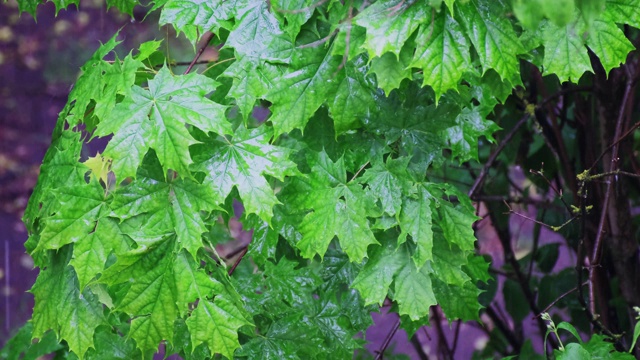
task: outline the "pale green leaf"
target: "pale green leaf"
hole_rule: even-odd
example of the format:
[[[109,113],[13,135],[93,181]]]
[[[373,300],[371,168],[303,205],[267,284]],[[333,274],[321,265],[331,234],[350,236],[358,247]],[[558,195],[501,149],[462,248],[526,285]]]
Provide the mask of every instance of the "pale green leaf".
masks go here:
[[[99,124],[96,133],[99,137],[114,134],[103,155],[113,158],[112,170],[120,180],[133,176],[148,148],[154,149],[165,171],[171,168],[184,176],[189,176],[188,166],[192,161],[187,147],[197,142],[189,133],[186,125],[192,125],[206,132],[211,131],[220,134],[231,134],[231,127],[225,116],[225,107],[206,99],[205,95],[214,90],[217,83],[211,79],[194,73],[181,76],[173,76],[165,66],[149,81],[149,90],[134,86],[131,96],[116,106],[107,118]]]
[[[241,127],[237,129],[233,138],[226,138],[209,143],[202,147],[197,159],[195,169],[207,173],[203,184],[211,188],[216,193],[216,202],[223,203],[233,188],[237,188],[246,212],[257,214],[262,220],[270,222],[273,215],[273,206],[279,203],[272,188],[264,176],[270,176],[282,180],[288,175],[295,175],[297,171],[294,163],[288,160],[289,150],[285,148],[272,145],[269,142],[272,136],[271,129],[265,125],[256,129],[248,130]]]
[[[421,268],[427,261],[432,259],[433,238],[431,200],[431,195],[424,189],[420,189],[417,194],[417,199],[405,198],[403,206],[399,218],[400,227],[402,231],[398,239],[399,245],[406,240],[407,234],[411,235],[412,240],[416,245],[416,250],[412,257],[417,268]]]
[[[79,291],[75,272],[72,267],[66,264],[71,250],[68,246],[62,250],[58,254],[39,275],[31,291],[35,298],[33,321],[33,338],[41,338],[47,330],[52,329],[63,339],[67,342],[69,349],[81,358],[90,347],[95,347],[93,338],[95,330],[99,325],[106,324],[102,312],[102,306],[90,290]]]
[[[484,74],[488,69],[493,69],[504,79],[510,80],[519,77],[519,62],[517,58],[518,54],[524,53],[524,49],[517,36],[510,21],[505,16],[506,9],[496,1],[485,2],[478,0],[471,0],[465,3],[458,3],[456,8],[469,37],[479,57]]]
[[[434,89],[437,101],[448,89],[455,89],[463,74],[471,65],[471,61],[469,49],[470,45],[459,24],[445,12],[441,11],[430,24],[423,24],[420,28],[416,41],[416,51],[410,66],[422,68],[423,72],[423,85],[429,85]]]
[[[77,274],[80,289],[83,290],[86,285],[103,270],[108,256],[113,252],[118,253],[127,250],[127,240],[122,233],[116,220],[108,217],[105,217],[96,221],[95,229],[80,241],[75,242],[73,250],[73,257],[70,262]]]
[[[388,97],[392,90],[400,87],[400,85],[404,79],[412,80],[412,73],[409,66],[412,54],[410,48],[406,48],[399,54],[399,59],[393,53],[386,53],[380,57],[372,58],[371,63],[370,72],[376,75],[378,88],[379,87],[384,90]]]
[[[438,209],[439,216],[438,223],[442,229],[446,240],[459,246],[461,250],[465,251],[474,249],[475,236],[472,225],[478,219],[475,215],[460,207],[455,207],[451,204],[440,201],[440,205]]]
[[[357,289],[365,300],[365,305],[375,304],[382,305],[397,271],[402,268],[407,261],[409,257],[404,247],[397,249],[391,241],[385,243],[380,247],[374,247],[368,260],[351,285],[351,287]]]
[[[416,1],[394,0],[390,1],[379,1],[372,4],[354,18],[354,23],[365,28],[367,32],[364,48],[368,50],[370,57],[380,57],[387,52],[392,52],[397,58],[405,42],[420,25],[430,19],[430,8]]]
[[[217,296],[214,301],[201,300],[191,315],[186,321],[194,348],[200,344],[205,343],[212,353],[219,353],[225,356],[229,359],[233,359],[233,354],[236,349],[240,347],[237,331],[240,327],[251,324],[243,317],[241,312],[234,303],[230,301],[224,296]]]
[[[394,290],[393,299],[399,304],[399,315],[407,315],[414,321],[418,320],[428,315],[430,307],[437,304],[436,298],[432,288],[431,274],[429,272],[428,267],[424,266],[419,270],[411,263],[405,261],[403,266],[398,272],[394,281]]]
[[[640,29],[640,4],[634,0],[607,0],[604,14],[604,18],[619,24],[627,24]]]
[[[551,23],[547,23],[544,28],[543,33],[543,41],[545,52],[543,63],[544,69],[544,74],[556,74],[561,82],[570,81],[577,83],[581,77],[586,72],[593,72],[585,43],[582,37],[582,30],[578,23],[572,23],[563,27],[559,27]]]
[[[173,274],[174,242],[170,240],[164,240],[152,248],[141,247],[119,256],[117,262],[103,272],[99,282],[107,284],[111,287],[118,284],[126,283],[126,291],[117,304],[117,309],[125,312],[132,318],[129,336],[135,340],[138,348],[144,353],[149,350],[156,350],[161,340],[173,340],[174,322],[179,313],[177,306],[177,297],[175,279]]]
[[[588,35],[586,42],[589,47],[598,57],[604,68],[606,74],[608,75],[610,70],[626,62],[627,55],[635,48],[616,24],[608,21],[594,20],[588,30]]]
[[[85,240],[90,237],[95,227],[95,224],[101,215],[105,206],[105,191],[96,180],[86,184],[86,183],[58,189],[56,196],[58,202],[58,206],[55,213],[51,216],[44,218],[44,228],[41,233],[38,246],[35,251],[51,249],[58,249],[67,244]]]
[[[344,75],[339,69],[341,62],[341,57],[333,56],[320,47],[303,49],[300,55],[306,61],[303,66],[290,68],[282,77],[273,80],[273,86],[265,98],[274,104],[270,107],[272,114],[269,120],[273,123],[276,138],[281,134],[289,132],[294,129],[303,129],[309,120],[330,94],[334,94]]]
[[[349,130],[359,127],[359,121],[370,117],[372,112],[376,111],[376,105],[375,103],[377,92],[374,81],[370,77],[366,75],[366,63],[363,57],[359,57],[345,65],[345,74],[328,104],[331,117],[333,118],[336,135],[339,135]]]

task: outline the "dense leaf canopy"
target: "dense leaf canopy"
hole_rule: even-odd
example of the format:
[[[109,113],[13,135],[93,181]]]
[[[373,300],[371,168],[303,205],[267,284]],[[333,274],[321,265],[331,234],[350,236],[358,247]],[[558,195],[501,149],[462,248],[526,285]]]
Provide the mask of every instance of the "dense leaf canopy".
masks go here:
[[[30,235],[27,246],[41,272],[34,288],[33,337],[46,339],[50,329],[80,358],[99,358],[106,352],[149,359],[161,343],[187,358],[202,359],[217,353],[229,358],[349,358],[363,343],[355,336],[372,324],[369,313],[389,299],[410,334],[428,321],[431,307],[439,304],[447,319],[479,320],[481,285],[489,280],[488,263],[475,252],[473,223],[479,218],[465,190],[438,177],[443,165],[479,159],[478,145],[490,143],[500,127],[490,120],[494,111],[522,82],[520,67],[529,62],[554,81],[578,82],[585,72],[594,72],[590,56],[599,58],[606,74],[623,63],[634,47],[619,26],[640,26],[640,5],[636,0],[580,1],[576,2],[471,0],[312,1],[308,0],[158,0],[153,3],[162,24],[170,24],[194,44],[218,45],[220,58],[210,68],[181,75],[159,51],[160,41],[147,42],[121,59],[105,60],[118,44],[118,34],[100,47],[84,67],[60,117],[36,187],[24,216]],[[254,233],[246,254],[226,265],[214,248],[222,240],[217,229],[235,213],[234,199],[245,207],[240,222]],[[88,158],[82,153],[83,143],[95,137],[108,139],[106,148]],[[137,1],[107,0],[107,4],[131,15]],[[20,9],[34,15],[38,1],[18,0]],[[255,119],[254,107],[268,108],[266,121]],[[52,0],[58,10],[79,2]]]

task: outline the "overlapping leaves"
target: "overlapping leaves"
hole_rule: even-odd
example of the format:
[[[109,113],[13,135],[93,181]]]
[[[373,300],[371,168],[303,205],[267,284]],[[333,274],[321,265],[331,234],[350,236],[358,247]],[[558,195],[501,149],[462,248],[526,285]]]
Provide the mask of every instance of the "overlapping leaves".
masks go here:
[[[556,12],[551,2],[531,17],[522,16],[523,2],[513,2],[521,23],[509,17],[502,1],[440,1],[417,0],[360,2],[264,1],[253,0],[225,1],[158,0],[153,9],[161,9],[160,20],[183,32],[194,44],[207,31],[214,31],[226,48],[224,71],[177,76],[167,67],[146,67],[144,61],[158,48],[159,42],[146,43],[138,54],[108,62],[103,58],[118,45],[114,36],[88,62],[61,115],[35,191],[24,217],[31,235],[27,247],[43,270],[33,290],[36,299],[32,335],[42,337],[52,328],[78,357],[91,357],[114,347],[131,356],[146,356],[163,342],[183,356],[311,358],[320,351],[348,358],[361,344],[353,336],[371,324],[368,306],[392,299],[402,317],[421,324],[427,322],[430,307],[439,303],[449,318],[477,319],[479,310],[477,283],[488,279],[485,262],[474,254],[474,210],[465,194],[450,185],[433,182],[429,170],[452,159],[462,162],[478,158],[479,138],[491,140],[498,127],[487,118],[520,82],[520,62],[542,46],[542,73],[557,76],[560,81],[576,81],[593,67],[588,48],[595,54],[607,73],[624,61],[633,47],[618,25],[640,26],[639,6],[630,0],[602,1],[604,8],[581,6]],[[221,214],[231,214],[235,199],[245,207],[244,225],[255,228],[255,238],[248,252],[256,267],[243,260],[230,281],[210,238]],[[82,141],[87,134],[110,138],[103,154],[81,163]],[[251,114],[260,99],[271,111],[266,122],[253,121]],[[136,1],[113,0],[106,3],[130,14]],[[19,9],[33,13],[37,4],[22,0]],[[224,80],[229,90],[209,97]],[[71,2],[54,1],[58,10]],[[234,117],[239,110],[244,125]]]

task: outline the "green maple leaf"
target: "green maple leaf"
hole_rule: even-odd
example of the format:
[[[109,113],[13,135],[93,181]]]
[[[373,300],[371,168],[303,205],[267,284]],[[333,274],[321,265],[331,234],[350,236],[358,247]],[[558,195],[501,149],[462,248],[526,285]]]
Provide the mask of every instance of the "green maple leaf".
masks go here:
[[[219,197],[210,186],[201,184],[188,179],[177,179],[170,181],[165,181],[162,177],[158,180],[140,174],[132,183],[116,192],[112,208],[115,214],[124,220],[141,214],[163,220],[169,218],[169,222],[159,229],[155,228],[156,222],[148,221],[140,228],[144,234],[153,235],[164,234],[168,231],[174,232],[180,245],[189,251],[196,259],[198,250],[202,247],[202,233],[207,231],[200,212],[209,213],[214,210],[218,209]],[[135,233],[126,233],[137,241],[140,236]],[[159,170],[160,166],[156,161],[155,168]]]
[[[322,266],[321,276],[323,281],[321,285],[321,288],[328,292],[338,289],[345,285],[350,285],[359,273],[361,269],[361,265],[350,261],[348,256],[343,252],[333,248],[329,248],[325,254],[322,262]]]
[[[577,82],[585,72],[593,72],[587,50],[582,35],[583,30],[579,21],[567,25],[563,27],[559,27],[549,22],[545,26],[543,32],[543,42],[545,49],[545,53],[543,62],[545,74],[553,74],[557,75],[561,83],[567,81]]]
[[[272,188],[265,177],[267,175],[282,180],[288,175],[293,175],[297,173],[296,165],[288,159],[289,149],[269,144],[272,134],[270,128],[265,125],[258,128],[250,130],[241,127],[237,129],[233,138],[216,139],[194,151],[198,152],[195,169],[207,173],[203,184],[214,190],[217,203],[223,203],[234,187],[236,187],[242,200],[246,212],[257,214],[262,220],[270,222],[273,212],[273,206],[279,203]]]
[[[455,89],[464,73],[471,65],[470,53],[469,49],[470,45],[460,26],[455,19],[442,10],[435,18],[431,24],[423,24],[420,28],[416,40],[416,51],[411,63],[411,67],[419,67],[423,69],[423,86],[428,85],[433,88],[437,99],[449,89]]]
[[[524,53],[525,51],[510,22],[504,15],[504,7],[497,1],[486,2],[477,0],[471,0],[465,3],[458,3],[457,12],[478,55],[484,73],[489,69],[494,69],[502,79],[510,80],[520,77],[519,61],[516,55]]]
[[[247,220],[243,222],[243,227],[254,230],[251,242],[249,246],[248,255],[252,257],[257,262],[263,263],[269,259],[275,259],[279,236],[278,231],[270,227],[269,223],[260,219],[256,216],[250,216]]]
[[[269,88],[273,85],[272,80],[282,75],[282,70],[280,67],[267,63],[259,65],[251,61],[235,61],[222,75],[233,79],[233,84],[229,91],[229,93],[235,100],[244,119],[246,120],[252,112],[257,99],[264,98],[268,92]]]
[[[302,321],[311,324],[314,328],[318,329],[319,335],[323,337],[325,350],[324,352],[332,354],[336,358],[341,358],[343,359],[351,357],[355,350],[360,347],[354,338],[358,331],[351,326],[350,322],[343,309],[337,304],[334,293],[328,293],[317,301],[309,302],[305,304],[308,308],[305,311]]]
[[[399,56],[389,52],[384,54],[380,57],[376,57],[371,60],[371,64],[370,73],[375,73],[378,87],[384,90],[384,91],[388,97],[392,90],[400,87],[400,85],[404,79],[412,80],[412,72],[410,66],[412,51],[410,47],[405,47],[403,51],[400,52]]]
[[[54,195],[51,190],[61,187],[68,187],[84,182],[84,176],[89,169],[79,161],[82,148],[81,135],[82,134],[68,130],[61,132],[59,136],[52,141],[52,145],[47,152],[43,160],[37,184],[30,199],[24,214],[24,221],[30,233],[34,232],[34,222],[39,214],[50,214],[54,212],[57,204],[54,200]]]
[[[219,294],[225,292],[224,285],[198,267],[193,257],[184,252],[181,252],[176,255],[173,271],[175,279],[176,289],[176,303],[178,307],[182,312],[186,312],[190,304],[199,299],[205,299],[211,297],[212,294]]]
[[[453,285],[462,285],[472,280],[471,277],[464,271],[469,262],[468,255],[470,251],[465,252],[455,245],[448,244],[441,234],[437,234],[434,240],[433,259],[429,264],[432,272],[438,279],[446,284]],[[474,255],[473,258],[483,259]]]
[[[611,69],[620,66],[620,64],[625,62],[628,54],[635,49],[635,48],[615,23],[608,21],[594,20],[588,30],[588,35],[586,42],[589,47],[598,57],[604,68],[606,74],[608,75]]]
[[[374,196],[381,203],[383,211],[389,215],[393,216],[399,213],[402,207],[402,193],[409,191],[411,184],[411,180],[406,172],[406,168],[410,159],[405,157],[398,159],[388,158],[385,164],[380,160],[373,161],[373,166],[367,169],[359,180],[363,184],[367,184],[367,192]]]
[[[628,24],[636,28],[640,28],[640,6],[635,0],[607,0],[605,11],[603,17],[606,19],[619,24]]]
[[[246,325],[252,325],[245,318],[234,302],[230,301],[224,296],[216,296],[215,300],[211,301],[207,300],[201,300],[192,314],[186,321],[188,327],[191,334],[191,338],[194,348],[200,344],[204,343],[208,346],[212,353],[219,353],[233,360],[233,354],[236,349],[240,347],[237,333],[239,328]]]
[[[104,119],[114,107],[119,97],[129,97],[136,78],[137,69],[144,67],[142,61],[146,59],[145,53],[142,52],[136,56],[129,54],[122,61],[118,57],[111,63],[102,59],[116,47],[120,42],[116,41],[118,34],[117,32],[108,42],[100,47],[82,68],[82,72],[69,96],[68,104],[73,104],[66,119],[71,127],[83,122],[87,125],[87,130],[91,131],[95,127],[94,118],[85,119],[85,114],[92,109],[93,113],[98,120]],[[148,52],[152,50],[156,52],[160,42],[147,42],[140,46],[141,51]],[[91,109],[90,105],[95,103],[95,107]]]
[[[394,283],[394,290],[393,299],[399,304],[399,315],[408,315],[414,321],[421,319],[428,315],[430,307],[437,304],[436,296],[432,287],[432,276],[435,276],[430,271],[426,265],[418,269],[412,263],[405,261],[403,266],[398,271],[395,276]]]
[[[68,99],[68,103],[75,103],[69,114],[67,121],[71,127],[75,126],[83,121],[87,108],[92,100],[98,103],[103,99],[103,95],[104,81],[103,74],[110,70],[112,66],[102,59],[108,54],[121,42],[116,41],[118,34],[117,32],[108,42],[100,46],[93,55],[91,59],[81,68],[82,74],[78,79],[71,92]],[[116,94],[112,94],[115,100]]]
[[[375,98],[377,93],[377,90],[371,76],[366,76],[366,62],[363,57],[359,57],[345,64],[345,75],[337,87],[333,99],[329,104],[329,111],[334,121],[336,135],[339,135],[349,130],[359,127],[359,121],[364,119],[376,110]]]
[[[405,198],[403,206],[399,218],[400,227],[402,231],[398,239],[399,244],[404,243],[408,234],[411,235],[412,240],[416,245],[416,250],[412,257],[415,264],[418,268],[422,267],[427,261],[432,259],[433,238],[431,200],[431,195],[426,189],[422,188],[418,190],[417,199],[409,198]]]
[[[92,279],[103,271],[108,256],[113,252],[118,253],[128,250],[127,241],[120,229],[116,220],[108,217],[104,217],[96,222],[93,232],[90,233],[81,240],[76,242],[73,249],[73,258],[70,262],[77,274],[80,289],[82,290]]]
[[[376,304],[381,305],[387,295],[395,275],[403,266],[407,261],[409,257],[403,246],[397,250],[392,241],[385,241],[382,246],[373,248],[371,252],[370,256],[365,265],[354,280],[350,286],[359,291],[365,301],[365,305]]]
[[[87,241],[94,229],[96,222],[103,214],[106,209],[106,200],[105,191],[99,183],[95,180],[87,184],[83,181],[79,184],[55,190],[58,202],[58,206],[55,213],[51,216],[44,218],[44,227],[41,233],[38,245],[34,252],[50,249],[58,249],[67,244],[82,241]]]
[[[275,0],[270,3],[273,9],[273,13],[277,16],[283,19],[282,23],[287,25],[283,26],[284,30],[291,38],[295,38],[299,34],[301,26],[307,22],[312,15],[316,6],[314,6],[315,0]]]
[[[352,261],[360,262],[366,255],[368,245],[378,243],[372,233],[367,216],[374,215],[377,211],[370,196],[366,194],[361,185],[347,182],[343,158],[334,163],[324,151],[318,154],[317,159],[312,159],[311,174],[306,178],[290,183],[287,200],[289,204],[298,209],[307,209],[312,210],[302,220],[298,227],[302,235],[302,240],[296,244],[304,257],[311,258],[316,254],[323,256],[334,236],[338,237],[341,246]]]
[[[320,278],[309,268],[294,269],[299,265],[282,257],[276,266],[270,262],[266,262],[264,273],[267,288],[272,292],[290,304],[300,303],[304,302],[306,298],[311,292],[315,288],[320,284]]]
[[[449,242],[457,245],[461,250],[466,251],[474,250],[475,237],[472,225],[479,218],[475,216],[473,209],[463,205],[455,206],[449,202],[434,198],[437,202],[438,216],[436,221],[442,230],[445,238]],[[460,197],[468,199],[464,194],[459,193]],[[428,189],[432,190],[433,186]]]
[[[246,357],[250,359],[256,359],[260,358],[267,359],[301,359],[301,357],[297,354],[301,347],[300,333],[296,327],[300,326],[289,320],[292,319],[284,319],[287,321],[279,321],[271,325],[265,333],[253,338],[248,342],[242,345],[242,348],[234,355],[242,357]]]
[[[86,360],[104,360],[123,359],[144,358],[141,352],[136,347],[134,342],[123,337],[111,331],[104,328],[99,328],[95,335],[95,350],[89,350],[86,355]]]
[[[139,1],[135,0],[107,0],[107,10],[111,8],[112,7],[116,7],[120,12],[128,14],[133,17],[133,10],[135,6],[139,4]]]
[[[242,14],[238,14],[239,20],[234,28],[231,32],[225,45],[233,47],[239,59],[248,58],[255,62],[262,60],[281,63],[289,63],[291,60],[291,53],[294,47],[292,42],[281,30],[277,19],[269,9],[269,4],[262,1],[251,1]]]
[[[104,72],[100,80],[103,84],[101,97],[93,99],[96,103],[94,113],[99,119],[104,119],[113,109],[116,104],[116,99],[118,95],[125,97],[130,97],[131,89],[135,82],[136,72],[138,69],[144,66],[140,58],[135,58],[130,53],[122,62],[117,58]]]
[[[370,57],[380,57],[387,52],[391,52],[398,56],[404,44],[421,23],[425,23],[429,18],[429,12],[430,8],[414,1],[397,0],[376,2],[369,6],[354,18],[354,23],[365,28],[367,32],[364,48],[368,50]]]
[[[199,299],[201,304],[207,299],[217,294],[225,293],[224,286],[197,267],[196,263],[187,252],[176,250],[176,242],[170,238],[157,241],[119,255],[116,263],[105,270],[99,281],[107,284],[111,287],[120,286],[121,288],[116,299],[116,310],[126,312],[132,319],[129,335],[135,340],[138,348],[144,352],[151,350],[155,351],[160,341],[165,340],[172,341],[175,321],[178,316],[188,310],[189,304]]]
[[[26,322],[0,349],[0,355],[4,359],[8,360],[31,359],[37,359],[60,350],[64,348],[57,338],[55,332],[49,331],[34,344],[32,340],[33,326],[33,322]]]
[[[112,112],[98,126],[95,133],[99,136],[114,134],[102,155],[113,159],[112,170],[120,180],[129,177],[133,177],[148,149],[154,149],[165,171],[171,168],[184,176],[189,176],[188,166],[192,163],[188,147],[196,142],[185,125],[192,125],[203,131],[224,134],[232,133],[230,124],[225,118],[225,107],[206,99],[205,95],[214,90],[217,83],[212,79],[196,74],[177,76],[171,75],[167,67],[162,67],[154,79],[149,81],[149,90],[134,85],[130,97],[115,106]]]
[[[233,25],[232,19],[236,14],[237,9],[233,1],[225,1],[221,0],[211,1],[185,0],[169,0],[163,5],[159,21],[160,26],[169,23],[173,25],[177,32],[183,32],[193,45],[195,44],[201,35],[208,31],[218,33],[221,27],[230,30]]]
[[[466,108],[462,109],[455,119],[456,125],[448,128],[443,132],[447,139],[454,157],[458,157],[461,162],[463,162],[471,159],[478,160],[478,150],[479,140],[481,136],[486,137],[490,142],[494,142],[493,133],[501,128],[492,121],[486,119],[481,112],[481,107],[475,107],[471,108]]]
[[[469,281],[463,284],[454,285],[445,283],[438,278],[434,278],[432,283],[434,291],[441,307],[448,318],[456,318],[464,320],[479,320],[479,312],[482,308],[478,301],[480,291],[473,283]]]
[[[45,269],[41,271],[31,291],[34,295],[35,301],[33,320],[33,338],[41,338],[47,330],[52,329],[69,344],[69,349],[81,358],[90,347],[94,347],[94,334],[97,327],[106,323],[102,311],[102,306],[90,290],[79,291],[76,275],[72,267],[68,266],[67,262],[70,256],[71,247],[65,247],[52,259]]]
[[[332,55],[324,49],[318,48],[306,48],[300,51],[300,58],[306,60],[300,67],[293,66],[288,69],[286,73],[279,78],[273,80],[274,85],[265,98],[274,104],[270,107],[272,114],[270,120],[273,124],[276,137],[283,133],[286,133],[294,129],[303,129],[308,121],[325,101],[329,95],[334,93],[344,74],[339,69],[342,58]]]

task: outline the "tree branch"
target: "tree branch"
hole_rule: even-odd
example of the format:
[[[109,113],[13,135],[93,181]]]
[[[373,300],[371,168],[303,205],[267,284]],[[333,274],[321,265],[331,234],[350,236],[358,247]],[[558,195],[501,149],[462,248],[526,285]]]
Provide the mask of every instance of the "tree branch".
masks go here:
[[[184,75],[189,74],[191,71],[194,65],[196,64],[206,48],[209,46],[209,42],[214,38],[215,34],[213,33],[209,33],[206,37],[204,42],[203,44],[198,51],[186,70],[185,69]]]
[[[395,324],[389,332],[386,337],[385,340],[380,348],[377,352],[377,354],[375,358],[375,360],[382,360],[384,356],[384,353],[388,347],[393,337],[399,328],[401,321],[399,317],[398,318]]]
[[[503,138],[494,152],[490,156],[486,163],[484,165],[479,175],[476,179],[469,191],[468,194],[471,199],[473,199],[483,184],[488,174],[489,170],[493,165],[498,156],[504,148],[511,140],[515,134],[520,128],[528,120],[531,115],[530,113],[526,113],[522,117],[514,126],[508,134]]]

